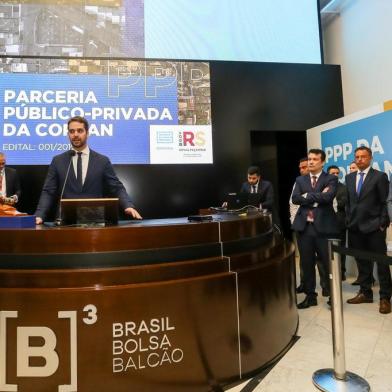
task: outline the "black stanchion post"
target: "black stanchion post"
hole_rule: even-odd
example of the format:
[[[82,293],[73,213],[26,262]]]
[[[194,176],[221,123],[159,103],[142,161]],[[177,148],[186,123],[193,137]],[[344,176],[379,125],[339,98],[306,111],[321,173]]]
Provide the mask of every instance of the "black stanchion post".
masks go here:
[[[370,387],[366,380],[356,374],[346,371],[345,356],[344,331],[342,295],[341,270],[341,255],[333,250],[333,246],[339,246],[340,240],[328,240],[329,254],[329,272],[331,299],[332,328],[334,365],[334,369],[322,369],[315,371],[312,378],[315,386],[322,391],[329,392],[366,392],[370,391]]]

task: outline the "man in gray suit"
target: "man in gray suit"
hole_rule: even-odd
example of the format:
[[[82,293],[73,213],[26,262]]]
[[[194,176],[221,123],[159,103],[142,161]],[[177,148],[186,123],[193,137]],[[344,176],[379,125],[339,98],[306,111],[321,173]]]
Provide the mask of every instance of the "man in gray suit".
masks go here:
[[[110,161],[107,157],[96,152],[90,149],[87,144],[88,134],[88,123],[85,118],[77,116],[72,118],[68,122],[68,134],[70,142],[72,146],[72,150],[54,157],[49,168],[36,212],[36,223],[41,224],[46,217],[49,211],[55,202],[58,202],[60,197],[76,199],[79,198],[99,198],[108,195],[118,197],[120,205],[125,214],[132,216],[135,219],[141,219],[141,216],[135,208],[126,191],[123,185],[116,175]]]

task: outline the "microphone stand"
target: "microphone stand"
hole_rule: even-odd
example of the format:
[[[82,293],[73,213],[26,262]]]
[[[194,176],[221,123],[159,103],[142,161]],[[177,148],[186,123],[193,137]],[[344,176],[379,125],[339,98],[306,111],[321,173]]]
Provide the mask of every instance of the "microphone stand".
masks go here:
[[[61,226],[62,224],[62,219],[61,212],[62,214],[61,207],[61,202],[64,192],[66,184],[68,178],[71,165],[73,156],[77,155],[75,154],[77,153],[73,150],[70,150],[69,152],[70,156],[70,160],[68,165],[64,182],[60,196],[60,201],[58,218],[55,221],[55,225],[57,226]]]

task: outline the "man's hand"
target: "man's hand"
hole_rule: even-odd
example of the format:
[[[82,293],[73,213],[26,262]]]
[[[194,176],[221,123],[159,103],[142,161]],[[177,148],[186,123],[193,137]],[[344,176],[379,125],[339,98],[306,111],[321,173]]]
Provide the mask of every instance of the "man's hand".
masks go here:
[[[7,197],[3,195],[0,195],[0,204],[7,204],[5,205],[14,206],[12,205],[16,204],[16,196]]]
[[[329,187],[327,187],[323,189],[322,193],[327,193],[329,191]]]
[[[36,219],[36,225],[39,225],[43,223],[43,222],[42,218],[37,216]]]
[[[135,219],[141,220],[142,218],[141,216],[136,209],[129,207],[124,210],[125,214],[129,215],[133,217]]]

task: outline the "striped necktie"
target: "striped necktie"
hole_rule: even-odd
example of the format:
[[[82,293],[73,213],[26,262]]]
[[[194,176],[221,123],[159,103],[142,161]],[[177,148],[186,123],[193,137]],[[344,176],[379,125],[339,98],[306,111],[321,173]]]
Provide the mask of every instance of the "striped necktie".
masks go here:
[[[317,176],[313,175],[312,178],[311,185],[313,189],[316,187],[317,180]]]

